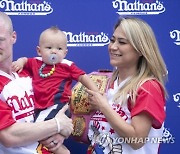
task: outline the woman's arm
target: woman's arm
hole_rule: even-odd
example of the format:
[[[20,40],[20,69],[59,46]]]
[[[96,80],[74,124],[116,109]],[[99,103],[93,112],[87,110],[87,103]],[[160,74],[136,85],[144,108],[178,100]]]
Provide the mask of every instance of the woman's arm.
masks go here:
[[[136,142],[136,138],[137,140],[140,139],[145,139],[148,135],[152,126],[152,117],[146,113],[145,112],[141,112],[141,113],[137,115],[132,118],[131,124],[128,124],[125,120],[121,118],[121,116],[109,106],[110,107],[102,107],[100,110],[104,115],[110,124],[119,136],[130,139],[131,140],[133,141],[128,144],[134,149],[138,149],[142,147],[145,143],[145,142]]]
[[[132,118],[131,124],[129,124],[123,119],[121,117],[116,111],[112,109],[112,108],[108,103],[106,96],[90,90],[87,90],[90,96],[89,98],[90,100],[90,104],[92,104],[97,109],[101,111],[104,115],[110,124],[119,136],[126,138],[136,139],[140,138],[144,138],[148,136],[150,130],[152,125],[152,117],[146,113],[145,112],[141,112],[141,113],[137,115]],[[145,143],[135,142],[131,142],[133,143],[128,143],[133,149],[137,149],[141,148],[144,144]]]

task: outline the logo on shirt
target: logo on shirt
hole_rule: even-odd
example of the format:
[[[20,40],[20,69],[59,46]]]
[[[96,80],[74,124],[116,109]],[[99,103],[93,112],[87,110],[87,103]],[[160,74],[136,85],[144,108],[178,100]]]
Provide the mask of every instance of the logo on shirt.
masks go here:
[[[0,0],[0,8],[5,10],[3,12],[7,14],[8,15],[47,15],[53,12],[53,10],[50,4],[46,1],[40,2],[40,0],[32,0],[29,2],[26,0],[25,2],[24,0],[21,2],[17,2],[16,0],[16,2],[12,0]]]
[[[113,2],[112,0],[113,8],[117,9],[117,10],[116,14],[117,13],[120,15],[156,15],[164,12],[165,10],[165,8],[161,2],[157,0],[154,2],[140,2],[140,0],[135,0],[134,3],[131,3],[126,0],[114,0]],[[148,0],[151,1],[153,0]]]
[[[173,30],[170,32],[170,36],[173,40],[174,38],[174,42],[176,45],[180,45],[180,31],[178,30]]]
[[[103,46],[108,45],[110,41],[106,33],[102,32],[98,33],[99,32],[81,32],[78,34],[74,34],[71,32],[65,32],[66,36],[67,36],[68,42],[67,46],[70,47],[92,47]]]
[[[8,97],[7,99],[7,103],[10,107],[11,105],[11,108],[14,114],[16,120],[23,119],[25,117],[32,115],[34,112],[34,98],[32,94],[30,95],[26,94],[28,93],[26,91],[23,97],[21,97],[21,98],[15,95],[11,97]]]

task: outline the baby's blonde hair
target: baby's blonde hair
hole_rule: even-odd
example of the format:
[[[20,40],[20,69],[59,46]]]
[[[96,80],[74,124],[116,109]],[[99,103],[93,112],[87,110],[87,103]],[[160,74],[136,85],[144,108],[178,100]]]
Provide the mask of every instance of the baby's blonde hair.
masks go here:
[[[58,26],[51,26],[51,27],[44,30],[40,35],[39,40],[39,44],[41,44],[41,41],[45,33],[48,32],[59,33],[64,39],[67,46],[67,38],[65,33],[60,29],[59,28]]]

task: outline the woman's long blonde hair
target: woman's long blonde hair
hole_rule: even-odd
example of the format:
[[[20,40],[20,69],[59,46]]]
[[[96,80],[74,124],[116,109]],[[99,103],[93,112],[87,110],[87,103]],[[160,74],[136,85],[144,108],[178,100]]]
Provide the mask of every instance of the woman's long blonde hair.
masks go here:
[[[164,96],[167,96],[165,85],[167,78],[167,69],[164,61],[159,50],[159,48],[153,31],[149,25],[144,21],[138,18],[132,17],[128,17],[124,18],[120,18],[115,26],[114,30],[115,29],[120,25],[125,34],[129,43],[133,46],[136,51],[142,55],[139,60],[138,65],[137,72],[116,94],[114,98],[115,102],[117,99],[119,104],[119,98],[123,103],[127,101],[127,95],[129,94],[131,98],[133,105],[135,102],[137,94],[137,90],[141,84],[142,85],[145,81],[152,79],[156,79],[161,85],[164,91]],[[118,75],[119,71],[119,70],[116,69],[113,73],[111,83],[115,81]]]

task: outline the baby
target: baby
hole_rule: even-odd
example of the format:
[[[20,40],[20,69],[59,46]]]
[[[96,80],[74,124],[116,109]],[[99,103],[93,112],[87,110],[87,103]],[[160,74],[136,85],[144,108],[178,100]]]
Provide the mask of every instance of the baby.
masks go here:
[[[68,103],[71,95],[71,86],[73,80],[81,82],[85,87],[94,91],[98,91],[98,87],[95,84],[84,71],[77,67],[74,62],[70,61],[71,60],[64,59],[68,51],[67,48],[67,40],[66,36],[63,31],[62,31],[57,27],[50,27],[42,32],[39,39],[39,44],[37,47],[37,54],[41,57],[29,58],[23,57],[14,62],[13,63],[12,67],[14,71],[21,72],[23,68],[27,70],[32,79],[33,88],[35,97],[35,108],[36,110],[35,115],[36,121],[47,120],[53,118],[60,109],[67,103]],[[68,149],[62,144],[60,148],[56,152],[56,154],[66,154],[70,153]]]

